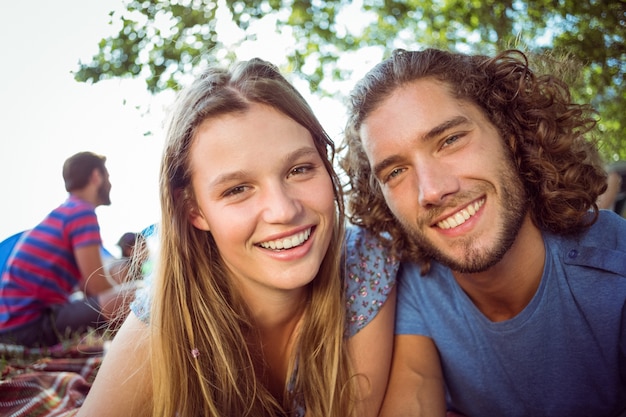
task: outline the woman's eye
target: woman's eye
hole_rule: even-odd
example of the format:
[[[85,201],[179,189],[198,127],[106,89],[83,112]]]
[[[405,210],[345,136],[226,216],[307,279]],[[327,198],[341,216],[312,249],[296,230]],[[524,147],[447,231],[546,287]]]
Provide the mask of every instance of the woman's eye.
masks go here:
[[[238,185],[240,186],[233,187],[225,191],[223,195],[226,196],[232,196],[237,195],[243,193],[246,189],[247,187],[243,185]]]
[[[302,165],[294,168],[290,171],[290,175],[296,175],[305,174],[311,171],[314,167],[310,165]]]

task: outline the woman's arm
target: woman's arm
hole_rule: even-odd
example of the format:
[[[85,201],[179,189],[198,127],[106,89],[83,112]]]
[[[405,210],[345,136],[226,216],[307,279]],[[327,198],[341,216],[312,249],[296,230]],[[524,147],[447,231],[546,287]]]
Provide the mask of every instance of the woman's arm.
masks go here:
[[[442,417],[446,416],[445,394],[443,378],[438,351],[433,341],[425,336],[411,335],[397,335],[394,342],[393,358],[391,368],[391,374],[380,417]]]
[[[149,329],[147,325],[139,320],[134,314],[130,314],[114,338],[85,401],[77,415],[79,417],[86,417],[97,416],[101,417],[138,416],[150,416],[152,411],[151,406],[152,385],[149,358]]]
[[[377,416],[383,400],[389,376],[393,346],[393,339],[396,299],[396,291],[395,286],[376,316],[368,324],[349,340],[349,348],[355,370],[358,376],[361,398],[356,414],[364,417]]]

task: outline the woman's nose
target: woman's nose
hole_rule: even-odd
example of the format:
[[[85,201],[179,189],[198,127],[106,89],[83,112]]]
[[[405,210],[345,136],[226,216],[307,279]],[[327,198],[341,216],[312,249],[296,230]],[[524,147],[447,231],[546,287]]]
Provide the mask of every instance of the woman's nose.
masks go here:
[[[298,198],[291,193],[288,186],[282,185],[275,185],[267,188],[264,194],[263,203],[264,220],[270,223],[288,223],[292,221],[300,211],[300,203]]]

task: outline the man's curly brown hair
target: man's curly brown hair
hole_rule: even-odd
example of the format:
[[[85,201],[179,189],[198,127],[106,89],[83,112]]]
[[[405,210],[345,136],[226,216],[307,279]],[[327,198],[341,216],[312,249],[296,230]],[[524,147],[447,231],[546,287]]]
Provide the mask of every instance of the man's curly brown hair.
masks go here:
[[[377,65],[356,85],[351,94],[348,120],[339,163],[348,175],[347,193],[349,218],[354,224],[361,225],[378,235],[387,236],[397,254],[406,259],[421,262],[427,271],[429,262],[406,234],[387,206],[378,183],[372,174],[359,134],[360,127],[369,114],[397,89],[416,80],[428,77],[443,83],[457,99],[472,103],[482,110],[507,144],[528,196],[532,220],[540,229],[557,234],[575,234],[589,227],[598,218],[596,199],[606,188],[606,174],[594,140],[586,138],[596,125],[595,113],[590,106],[573,103],[567,83],[555,76],[535,74],[530,67],[528,57],[519,50],[507,50],[493,57],[455,53],[434,49],[416,52],[396,50],[391,57]]]

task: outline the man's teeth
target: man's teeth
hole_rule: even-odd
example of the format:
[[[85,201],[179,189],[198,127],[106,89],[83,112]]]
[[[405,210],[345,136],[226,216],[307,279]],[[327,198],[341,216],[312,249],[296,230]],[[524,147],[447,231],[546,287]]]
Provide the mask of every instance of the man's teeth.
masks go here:
[[[287,238],[274,240],[273,241],[263,242],[259,244],[263,248],[276,250],[285,249],[289,249],[303,244],[309,238],[311,233],[311,229],[310,228],[302,232]]]
[[[471,204],[464,209],[449,217],[437,223],[437,226],[443,229],[449,229],[454,228],[464,223],[468,219],[476,213],[480,209],[486,200],[482,199],[478,201]]]

